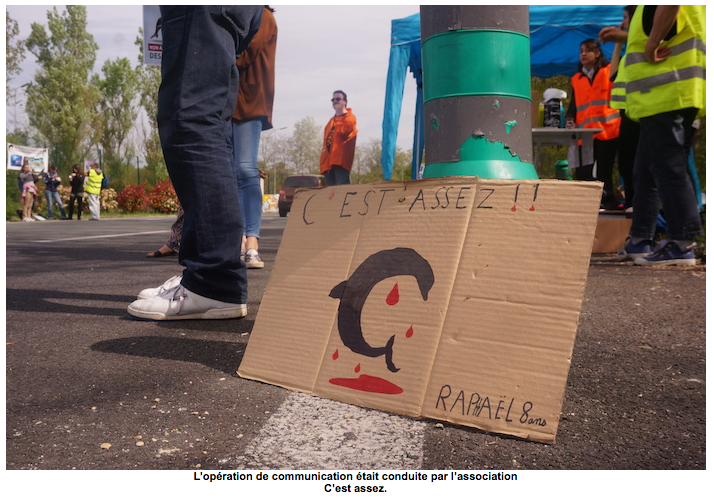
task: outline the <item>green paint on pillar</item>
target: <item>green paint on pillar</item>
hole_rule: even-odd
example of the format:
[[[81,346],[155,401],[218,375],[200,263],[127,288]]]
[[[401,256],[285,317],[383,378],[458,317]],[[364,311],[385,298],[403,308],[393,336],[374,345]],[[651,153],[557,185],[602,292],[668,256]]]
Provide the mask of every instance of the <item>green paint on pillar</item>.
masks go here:
[[[440,33],[432,36],[422,43],[422,58],[424,62],[424,102],[445,97],[486,95],[516,97],[531,102],[530,61],[530,39],[526,34],[502,30],[487,30],[459,30]]]
[[[456,162],[434,163],[425,166],[423,178],[430,178],[450,176],[475,176],[492,179],[539,179],[532,163],[524,162],[517,156],[512,155],[509,149],[502,143],[488,141],[485,136],[477,137],[471,136],[460,146],[460,160]]]

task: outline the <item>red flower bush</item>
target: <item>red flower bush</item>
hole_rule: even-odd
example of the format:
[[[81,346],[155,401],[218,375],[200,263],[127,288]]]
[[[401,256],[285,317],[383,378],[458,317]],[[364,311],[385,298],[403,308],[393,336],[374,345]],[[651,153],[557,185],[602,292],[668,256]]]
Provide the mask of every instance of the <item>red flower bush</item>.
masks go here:
[[[151,189],[148,196],[150,205],[156,212],[163,213],[176,213],[178,210],[179,202],[173,186],[170,180],[168,179],[157,182]]]
[[[123,211],[127,213],[133,213],[147,211],[150,204],[150,201],[148,193],[148,185],[145,181],[138,185],[127,185],[121,193],[117,197],[118,206]]]

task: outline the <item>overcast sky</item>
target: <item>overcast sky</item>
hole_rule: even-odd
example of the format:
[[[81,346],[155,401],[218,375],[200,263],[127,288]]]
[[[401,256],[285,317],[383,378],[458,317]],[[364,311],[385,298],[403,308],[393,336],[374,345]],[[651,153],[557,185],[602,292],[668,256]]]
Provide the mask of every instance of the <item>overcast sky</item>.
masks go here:
[[[333,90],[342,89],[347,93],[349,104],[358,119],[358,143],[365,143],[369,138],[381,139],[385,87],[390,47],[391,20],[406,17],[419,12],[419,6],[312,6],[274,5],[278,31],[276,82],[273,124],[276,129],[288,127],[278,133],[289,135],[295,122],[305,117],[312,116],[318,125],[324,127],[333,112],[330,101]],[[126,57],[135,65],[138,50],[134,43],[142,22],[142,5],[106,6],[91,5],[87,7],[88,29],[99,46],[95,68],[97,73],[105,60]],[[412,148],[414,107],[416,96],[415,80],[408,74],[397,144],[406,150]],[[21,38],[28,38],[33,21],[47,26],[47,12],[52,6],[22,5],[7,5],[6,9],[19,25]],[[23,65],[24,73],[12,81],[10,86],[16,86],[31,80],[36,68],[34,57],[28,53]],[[56,6],[61,13],[65,6]]]

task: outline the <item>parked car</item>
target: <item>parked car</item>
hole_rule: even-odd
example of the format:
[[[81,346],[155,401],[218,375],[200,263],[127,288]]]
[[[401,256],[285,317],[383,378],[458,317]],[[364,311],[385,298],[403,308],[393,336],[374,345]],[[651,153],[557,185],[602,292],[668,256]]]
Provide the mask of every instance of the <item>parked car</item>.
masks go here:
[[[326,181],[324,175],[295,175],[286,178],[279,193],[278,206],[278,210],[280,217],[286,217],[291,208],[292,203],[295,192],[299,190],[319,188],[326,186]]]

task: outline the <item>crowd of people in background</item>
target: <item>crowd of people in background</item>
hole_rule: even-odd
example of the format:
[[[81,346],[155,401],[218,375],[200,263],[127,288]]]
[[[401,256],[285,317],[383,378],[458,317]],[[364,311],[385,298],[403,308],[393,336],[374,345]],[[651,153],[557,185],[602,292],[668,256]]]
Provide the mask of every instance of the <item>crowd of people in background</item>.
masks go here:
[[[96,162],[92,162],[87,173],[83,170],[81,165],[75,164],[69,177],[70,191],[68,209],[68,216],[58,188],[62,185],[62,179],[55,164],[50,164],[47,169],[37,173],[30,167],[29,162],[24,162],[18,176],[18,188],[20,192],[20,202],[21,208],[18,212],[23,222],[32,222],[36,220],[73,220],[76,205],[77,219],[81,220],[84,207],[83,202],[86,195],[88,197],[91,220],[100,220],[99,196],[104,185],[104,175]],[[39,214],[41,204],[38,199],[39,189],[38,183],[41,178],[44,185],[44,194],[47,205],[47,214],[45,218]],[[55,218],[54,206],[57,207],[59,218]]]

